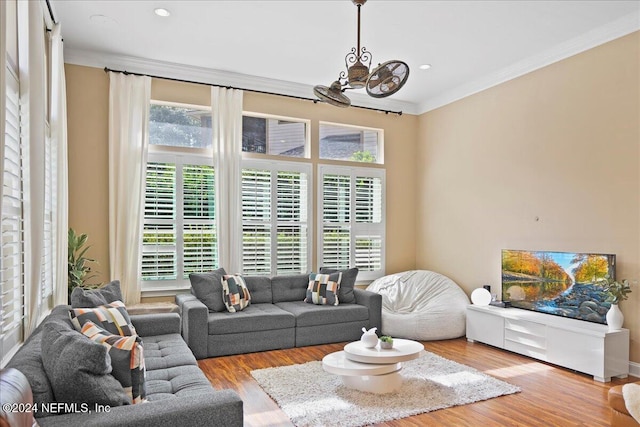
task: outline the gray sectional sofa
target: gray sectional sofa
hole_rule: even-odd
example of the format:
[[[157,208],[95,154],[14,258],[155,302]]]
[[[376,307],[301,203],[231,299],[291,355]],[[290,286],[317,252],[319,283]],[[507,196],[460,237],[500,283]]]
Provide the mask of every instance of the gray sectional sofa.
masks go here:
[[[220,307],[221,301],[211,301],[209,297],[222,294],[217,287],[220,282],[220,275],[213,272],[201,275],[191,275],[192,294],[180,294],[176,296],[182,319],[182,335],[197,359],[227,355],[356,340],[362,335],[362,328],[381,327],[381,295],[354,287],[357,269],[344,272],[339,305],[317,305],[304,302],[310,275],[299,275],[267,277],[243,277],[251,295],[251,304],[240,312],[231,313]],[[214,289],[213,294],[203,295],[203,289]]]
[[[180,318],[177,313],[132,315],[131,320],[143,342],[146,377],[147,402],[130,405],[111,407],[108,412],[82,412],[55,414],[40,411],[35,414],[38,424],[43,427],[54,426],[111,426],[115,427],[130,426],[194,426],[210,425],[243,426],[243,402],[234,390],[214,390],[207,378],[198,367],[196,360],[180,335]],[[56,402],[51,381],[45,370],[41,345],[44,330],[49,330],[47,324],[58,323],[59,327],[73,329],[69,316],[69,306],[57,306],[43,321],[7,365],[5,372],[9,372],[14,385],[30,388],[33,395],[33,401],[38,404]],[[3,381],[2,403],[10,394],[10,386]],[[10,368],[18,370],[29,381],[15,381],[16,372]],[[12,395],[29,396],[28,390],[19,390]],[[59,354],[48,354],[43,357],[63,357]]]

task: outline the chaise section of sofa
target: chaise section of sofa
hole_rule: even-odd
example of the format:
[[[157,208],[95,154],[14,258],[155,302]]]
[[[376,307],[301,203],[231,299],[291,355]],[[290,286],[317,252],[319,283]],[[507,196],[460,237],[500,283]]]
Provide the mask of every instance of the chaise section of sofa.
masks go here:
[[[36,413],[38,423],[41,427],[78,425],[89,426],[172,426],[179,425],[183,427],[207,425],[214,420],[217,425],[243,426],[243,402],[233,390],[215,390],[197,365],[197,361],[180,335],[181,323],[178,313],[131,316],[131,320],[143,342],[146,376],[147,402],[130,405],[112,407],[103,412],[89,412],[77,411],[73,413],[57,414]],[[47,322],[69,322],[69,306],[58,306],[39,326],[9,363],[6,368],[15,368],[25,376],[32,391],[34,404],[57,402],[52,387],[44,368],[41,351],[42,334]]]
[[[304,302],[309,281],[309,275],[289,275],[270,278],[261,276],[249,277],[244,278],[251,295],[251,304],[241,312],[212,311],[193,294],[180,294],[175,297],[182,316],[182,336],[198,359],[210,357],[355,340],[359,339],[363,328],[381,327],[381,295],[359,289],[354,289],[355,302],[334,305],[317,305]]]

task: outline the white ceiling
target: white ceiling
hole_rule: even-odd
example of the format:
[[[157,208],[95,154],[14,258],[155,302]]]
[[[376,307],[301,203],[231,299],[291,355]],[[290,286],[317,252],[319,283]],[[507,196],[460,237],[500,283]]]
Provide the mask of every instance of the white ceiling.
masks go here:
[[[177,1],[51,0],[56,20],[61,22],[67,62],[135,71],[180,78],[188,78],[309,97],[313,97],[311,87],[317,84],[329,85],[344,68],[344,57],[356,43],[356,8],[350,0],[246,1]],[[431,1],[369,0],[362,8],[362,43],[373,55],[373,65],[395,58],[407,62],[412,70],[408,82],[397,94],[385,99],[372,99],[363,91],[348,91],[355,104],[421,113],[631,32],[640,29],[640,1]],[[169,18],[158,17],[152,10],[162,6],[172,12]],[[417,67],[426,63],[433,66],[424,72]]]

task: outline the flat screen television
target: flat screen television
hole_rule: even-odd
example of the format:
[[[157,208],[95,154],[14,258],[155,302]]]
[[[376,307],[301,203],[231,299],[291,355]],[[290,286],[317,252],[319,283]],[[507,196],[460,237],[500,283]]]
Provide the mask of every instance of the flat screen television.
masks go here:
[[[608,276],[615,279],[615,254],[574,253],[542,251],[504,250],[502,252],[502,300],[509,303],[513,307],[598,323],[606,324],[606,314],[610,306],[603,290],[602,281]]]

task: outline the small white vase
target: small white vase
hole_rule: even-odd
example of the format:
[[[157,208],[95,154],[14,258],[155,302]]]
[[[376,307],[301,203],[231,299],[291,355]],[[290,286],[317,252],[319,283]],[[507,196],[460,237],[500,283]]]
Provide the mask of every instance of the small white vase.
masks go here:
[[[619,310],[618,304],[612,304],[606,315],[606,318],[609,331],[616,331],[621,329],[624,321],[624,316],[620,309]]]
[[[377,328],[376,329],[375,327],[367,331],[364,327],[362,329],[364,333],[361,337],[361,340],[363,344],[366,348],[372,348],[376,346],[378,342],[378,338],[375,332]]]

